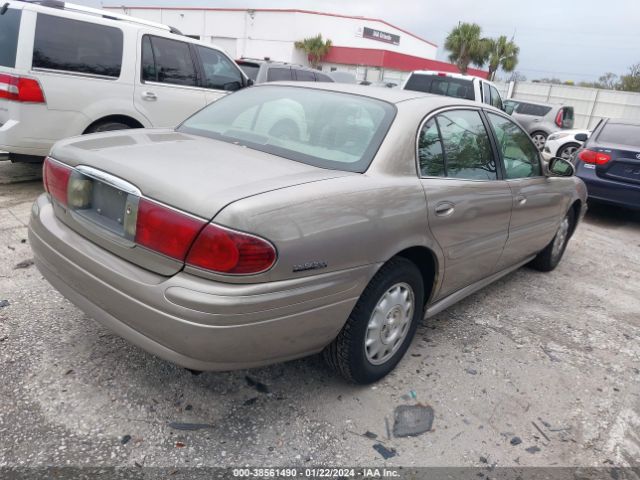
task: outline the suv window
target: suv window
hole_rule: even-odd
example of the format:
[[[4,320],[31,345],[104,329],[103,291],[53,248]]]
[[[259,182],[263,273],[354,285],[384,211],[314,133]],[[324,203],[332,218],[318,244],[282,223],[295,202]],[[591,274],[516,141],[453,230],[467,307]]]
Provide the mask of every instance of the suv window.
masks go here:
[[[530,138],[516,123],[509,119],[489,112],[487,115],[495,133],[498,142],[498,146],[502,154],[503,162],[507,179],[513,179],[542,176],[542,172],[540,162],[539,152],[533,144]]]
[[[293,79],[291,69],[288,67],[274,67],[268,69],[267,78],[267,82],[274,81],[288,81]]]
[[[489,87],[491,91],[491,105],[501,110],[504,110],[504,108],[502,100],[500,95],[498,91],[495,87],[491,86],[489,86]]]
[[[481,85],[482,85],[483,93],[483,103],[487,104],[491,104],[491,93],[489,84],[482,82]]]
[[[222,53],[216,50],[197,45],[196,48],[201,59],[204,77],[202,85],[206,88],[218,89],[232,91],[242,88],[242,76],[239,71],[231,61]]]
[[[196,86],[197,80],[195,68],[189,47],[187,43],[161,37],[151,36],[147,35],[143,37],[142,54],[142,68],[143,81],[152,81],[179,85]]]
[[[552,107],[542,106],[544,105],[538,105],[525,103],[521,103],[515,108],[516,113],[534,116],[542,117],[551,111]]]
[[[435,117],[435,121],[430,120],[423,126],[418,143],[421,175],[436,176],[473,180],[497,180],[497,171],[491,148],[489,137],[479,112],[474,110],[452,110],[440,114]]]
[[[251,80],[256,81],[260,68],[259,64],[243,62],[237,62],[238,65]]]
[[[316,81],[319,82],[334,82],[334,80],[330,77],[329,76],[322,73],[316,72],[315,73]]]
[[[0,66],[14,68],[15,66],[19,30],[21,17],[21,10],[9,9],[2,15],[0,15],[0,44],[3,48],[0,48]]]
[[[471,100],[475,100],[474,88],[472,80],[459,79],[453,77],[434,75],[412,74],[406,84],[405,89],[448,96],[458,98],[462,98]]]
[[[33,55],[33,68],[42,68],[119,78],[121,70],[123,50],[123,32],[118,28],[38,13],[37,18]]]
[[[315,81],[315,79],[314,72],[306,70],[298,69],[294,69],[297,81]]]

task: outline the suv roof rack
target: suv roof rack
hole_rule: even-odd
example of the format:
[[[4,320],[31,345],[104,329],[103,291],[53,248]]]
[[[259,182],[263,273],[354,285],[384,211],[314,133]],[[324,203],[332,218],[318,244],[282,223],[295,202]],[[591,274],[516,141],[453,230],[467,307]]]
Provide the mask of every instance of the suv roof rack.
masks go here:
[[[108,19],[125,21],[160,29],[176,34],[183,35],[178,29],[161,23],[140,19],[124,14],[114,13],[100,9],[88,7],[59,0],[22,0],[28,3],[36,4],[45,7],[61,9],[98,16]]]

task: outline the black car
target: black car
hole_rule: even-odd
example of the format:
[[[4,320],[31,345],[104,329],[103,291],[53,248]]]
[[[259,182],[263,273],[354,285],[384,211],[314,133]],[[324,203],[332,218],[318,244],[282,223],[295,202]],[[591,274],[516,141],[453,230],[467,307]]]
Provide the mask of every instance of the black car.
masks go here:
[[[299,65],[282,62],[278,62],[267,59],[262,60],[241,58],[235,62],[254,83],[261,83],[275,81],[300,81],[323,82],[335,82],[330,76],[319,71]]]
[[[634,209],[640,209],[640,123],[623,120],[602,120],[587,140],[585,133],[576,135],[576,139],[585,142],[576,157],[576,175],[584,181],[587,186],[589,198],[594,200]]]

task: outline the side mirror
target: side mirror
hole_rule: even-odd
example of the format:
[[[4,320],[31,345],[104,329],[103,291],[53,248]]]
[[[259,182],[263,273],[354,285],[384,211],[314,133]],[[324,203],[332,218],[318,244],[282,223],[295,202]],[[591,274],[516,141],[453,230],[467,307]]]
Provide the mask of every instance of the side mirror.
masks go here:
[[[572,177],[575,173],[575,168],[573,164],[567,160],[559,157],[553,157],[549,162],[548,166],[548,170],[551,176],[564,177]]]
[[[246,86],[248,87],[254,85],[254,80],[250,78],[247,78],[246,81]]]
[[[242,84],[240,82],[236,81],[231,81],[233,82],[228,82],[223,85],[223,89],[226,91],[236,91],[241,89],[242,88]]]
[[[574,137],[576,141],[583,142],[587,141],[588,137],[588,135],[584,133],[579,133],[574,136]]]

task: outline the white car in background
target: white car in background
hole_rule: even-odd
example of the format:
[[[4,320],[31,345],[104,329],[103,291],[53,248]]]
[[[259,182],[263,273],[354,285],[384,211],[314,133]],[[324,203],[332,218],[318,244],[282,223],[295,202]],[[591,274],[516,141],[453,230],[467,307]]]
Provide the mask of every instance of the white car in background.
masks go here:
[[[559,157],[569,161],[572,161],[575,156],[578,149],[582,146],[583,142],[576,139],[575,136],[579,134],[587,134],[587,139],[591,132],[591,130],[578,129],[573,129],[569,130],[564,130],[553,133],[548,136],[544,147],[542,151],[542,156],[547,162],[554,157]]]

